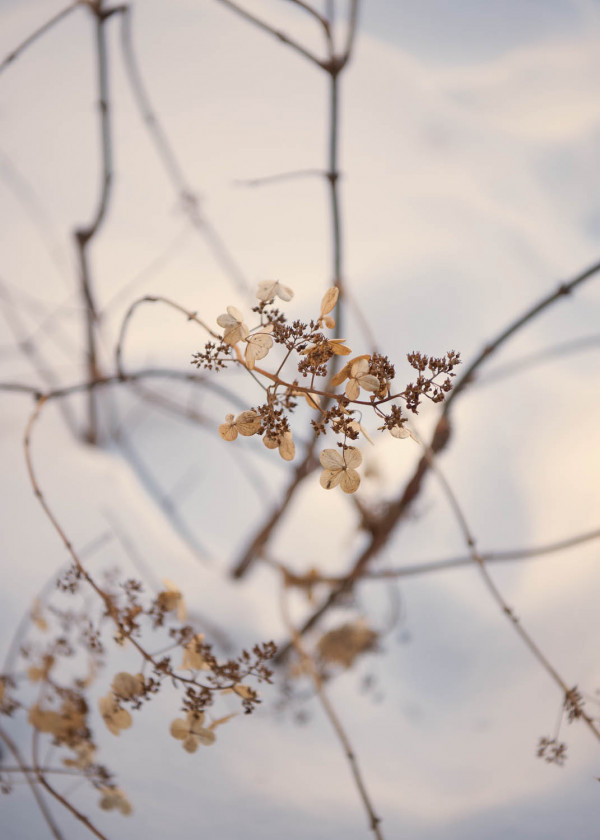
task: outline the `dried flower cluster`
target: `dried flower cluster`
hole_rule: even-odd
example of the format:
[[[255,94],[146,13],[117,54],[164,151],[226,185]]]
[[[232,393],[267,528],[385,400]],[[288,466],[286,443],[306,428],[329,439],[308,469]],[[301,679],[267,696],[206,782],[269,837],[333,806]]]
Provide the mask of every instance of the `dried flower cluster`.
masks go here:
[[[220,695],[231,694],[238,698],[244,711],[249,714],[260,701],[257,690],[247,682],[248,678],[258,683],[271,682],[272,671],[266,665],[276,651],[274,643],[259,645],[235,658],[219,660],[202,634],[181,622],[186,616],[184,595],[175,584],[166,580],[164,589],[151,599],[145,599],[142,585],[133,579],[116,586],[109,577],[103,588],[94,583],[103,599],[105,610],[93,617],[88,609],[79,612],[48,605],[45,611],[37,600],[30,613],[29,639],[21,645],[21,656],[26,666],[16,676],[0,675],[0,714],[11,717],[24,712],[37,740],[47,738],[64,768],[85,778],[98,792],[100,809],[117,811],[124,815],[132,814],[132,805],[107,768],[96,761],[97,747],[93,729],[101,721],[113,736],[120,736],[132,728],[136,712],[166,686],[180,690],[179,706],[186,718],[175,717],[166,730],[189,752],[194,752],[199,744],[206,745],[216,742],[215,729],[230,720],[236,713],[208,721],[206,713]],[[90,702],[88,691],[96,681],[104,663],[106,632],[111,626],[114,641],[128,648],[140,664],[137,672],[120,671],[113,676],[108,691],[95,702]],[[77,594],[82,578],[81,570],[69,569],[60,580],[58,590],[68,594]],[[160,656],[150,652],[143,641],[148,632],[159,632],[165,637]],[[11,773],[0,771],[0,785],[6,793],[12,788]],[[81,664],[82,653],[86,661],[86,676],[73,676]]]
[[[252,310],[258,318],[257,325],[249,327],[242,312],[232,305],[216,321],[224,331],[220,343],[208,342],[203,351],[194,354],[192,361],[197,367],[209,370],[220,370],[231,364],[240,366],[248,371],[264,389],[265,401],[238,414],[227,414],[219,429],[220,437],[231,442],[241,437],[262,436],[265,447],[277,450],[283,459],[291,461],[295,454],[290,418],[297,406],[296,398],[302,396],[317,415],[310,421],[315,435],[325,434],[329,428],[337,437],[337,449],[327,448],[320,453],[321,473],[320,484],[326,490],[339,486],[344,493],[353,494],[359,488],[362,456],[359,448],[351,444],[362,436],[372,442],[361,422],[362,412],[371,408],[381,425],[377,428],[400,439],[412,436],[405,425],[407,419],[397,401],[402,401],[408,410],[416,413],[423,398],[439,403],[450,389],[455,367],[460,363],[459,354],[451,351],[441,358],[431,357],[416,352],[408,354],[408,362],[418,373],[418,378],[401,392],[393,393],[395,367],[386,356],[376,353],[351,357],[336,374],[332,361],[338,356],[350,356],[352,351],[342,338],[328,337],[323,331],[336,328],[334,313],[340,291],[335,287],[328,289],[322,299],[318,316],[306,323],[298,320],[290,322],[275,305],[275,297],[287,302],[293,298],[293,290],[277,281],[265,281],[259,284],[256,295],[259,302]],[[257,366],[277,345],[282,349],[271,369]]]

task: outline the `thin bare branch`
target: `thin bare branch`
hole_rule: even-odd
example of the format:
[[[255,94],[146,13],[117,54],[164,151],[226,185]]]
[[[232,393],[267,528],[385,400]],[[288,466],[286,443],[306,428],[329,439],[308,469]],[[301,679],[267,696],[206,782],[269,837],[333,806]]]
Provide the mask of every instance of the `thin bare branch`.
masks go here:
[[[0,726],[0,738],[5,744],[13,756],[26,779],[42,815],[47,824],[50,831],[56,840],[65,840],[64,836],[58,827],[49,809],[40,792],[36,787],[36,781],[39,781],[34,772],[27,767],[17,746],[4,729]],[[3,765],[2,769],[6,769]]]
[[[472,561],[477,567],[490,594],[502,612],[507,618],[521,639],[539,663],[561,690],[564,698],[567,699],[573,690],[558,672],[527,631],[513,610],[505,600],[490,574],[483,556],[477,551],[476,542],[467,522],[466,517],[451,486],[438,465],[434,453],[430,447],[424,446],[424,452],[432,470],[440,483],[459,526],[470,554]],[[596,739],[600,741],[600,730],[598,724],[582,708],[580,717]]]
[[[301,638],[291,620],[286,598],[287,588],[285,581],[285,575],[282,576],[280,604],[282,615],[286,628],[292,639],[292,643],[312,681],[319,701],[333,728],[341,744],[350,767],[354,781],[364,808],[367,814],[370,829],[378,840],[383,840],[383,835],[381,829],[381,819],[376,814],[365,784],[355,751],[336,711],[328,697],[318,667],[304,646]]]
[[[179,163],[165,131],[151,103],[140,72],[133,45],[132,24],[132,10],[129,6],[122,16],[121,40],[124,62],[134,99],[161,161],[179,197],[182,207],[193,227],[202,237],[208,245],[221,268],[241,293],[248,293],[249,283],[219,234],[200,208],[200,199],[188,182]]]
[[[313,177],[327,178],[328,176],[326,171],[315,168],[309,168],[305,169],[295,170],[249,179],[236,179],[234,182],[235,185],[247,187],[258,187],[275,183],[284,182],[291,180]]]
[[[314,64],[321,68],[325,68],[325,63],[315,55],[283,32],[273,27],[253,14],[249,12],[231,0],[218,0],[216,1],[232,10],[235,13],[255,26],[273,36],[284,44],[297,52]]]
[[[30,35],[6,56],[0,64],[0,75],[11,64],[30,46],[43,36],[47,32],[64,19],[79,6],[82,5],[81,0],[77,0],[70,4],[52,17]]]

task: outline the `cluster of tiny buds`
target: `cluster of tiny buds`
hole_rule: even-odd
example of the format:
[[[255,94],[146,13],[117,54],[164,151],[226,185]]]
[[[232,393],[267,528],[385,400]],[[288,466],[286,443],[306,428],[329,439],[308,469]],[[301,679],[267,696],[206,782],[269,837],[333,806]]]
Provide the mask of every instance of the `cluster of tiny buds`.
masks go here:
[[[407,355],[408,362],[418,373],[418,378],[401,392],[393,393],[395,367],[386,356],[377,353],[352,356],[336,373],[334,360],[339,356],[351,356],[352,352],[343,338],[327,337],[324,331],[335,329],[336,323],[333,313],[338,302],[339,288],[328,288],[322,299],[318,316],[307,322],[296,320],[291,323],[275,305],[276,297],[288,303],[294,297],[292,289],[278,281],[264,281],[259,284],[256,294],[259,303],[252,310],[258,317],[258,324],[249,328],[242,312],[232,305],[216,319],[223,332],[219,343],[209,342],[191,360],[198,368],[217,371],[232,363],[247,370],[264,390],[265,401],[238,414],[228,413],[219,428],[221,439],[232,442],[238,438],[259,435],[268,449],[277,449],[283,460],[292,461],[296,453],[289,417],[297,407],[297,398],[303,397],[315,416],[310,421],[314,435],[326,434],[328,428],[338,437],[337,448],[324,448],[320,454],[321,472],[320,483],[325,490],[339,486],[345,493],[354,493],[361,482],[357,469],[362,463],[361,449],[348,443],[356,441],[362,436],[374,443],[360,421],[364,410],[371,409],[380,423],[378,431],[387,431],[396,439],[415,437],[406,426],[406,419],[397,401],[401,400],[407,410],[416,413],[423,398],[440,403],[450,389],[455,367],[461,362],[459,354],[451,351],[442,357],[429,357],[416,351]],[[282,351],[275,364],[268,369],[256,365],[269,355],[276,344]]]

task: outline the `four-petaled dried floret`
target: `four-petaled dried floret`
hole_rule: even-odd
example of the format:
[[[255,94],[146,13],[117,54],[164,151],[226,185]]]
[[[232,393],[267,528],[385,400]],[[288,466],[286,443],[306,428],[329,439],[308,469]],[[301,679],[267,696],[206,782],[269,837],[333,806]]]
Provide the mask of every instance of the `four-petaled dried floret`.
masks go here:
[[[232,346],[247,338],[249,334],[249,329],[243,322],[243,315],[235,306],[228,306],[226,314],[220,315],[217,319],[217,323],[224,328],[224,334],[223,339],[225,343]]]
[[[251,436],[257,433],[261,426],[261,419],[259,414],[251,409],[241,412],[235,419],[233,414],[226,415],[225,423],[219,425],[219,434],[224,440],[231,441],[236,440],[238,433],[244,436]]]
[[[292,434],[289,430],[282,433],[279,439],[270,436],[266,434],[263,438],[264,445],[269,449],[273,449],[278,448],[280,456],[287,461],[293,460],[295,453],[295,445],[292,438]]]
[[[162,579],[166,589],[157,595],[157,603],[160,609],[166,612],[172,612],[176,611],[177,618],[181,621],[185,620],[187,613],[187,609],[183,595],[179,588],[171,581],[167,579]]]
[[[204,634],[198,633],[184,647],[183,661],[181,666],[183,669],[196,670],[210,670],[210,667],[205,660],[200,649],[204,641]]]
[[[261,328],[260,332],[255,332],[246,339],[247,343],[245,354],[246,365],[249,369],[253,369],[257,360],[261,360],[266,356],[273,345],[273,339],[270,334],[273,330],[273,325],[269,324]]]
[[[107,727],[112,734],[119,736],[121,730],[130,728],[132,724],[132,719],[128,710],[122,708],[111,690],[106,696],[100,698],[98,702],[99,710]]]
[[[260,282],[255,297],[264,302],[273,300],[276,296],[287,302],[291,300],[294,294],[293,290],[289,287],[282,284],[278,281],[272,281],[269,280]]]
[[[360,477],[356,469],[362,462],[361,451],[354,447],[349,447],[344,450],[326,449],[321,452],[320,461],[323,468],[320,479],[321,486],[325,489],[332,489],[339,485],[344,492],[350,494],[356,491],[360,483]]]
[[[170,732],[173,737],[183,741],[182,747],[188,752],[192,753],[196,751],[199,744],[207,746],[213,744],[216,739],[214,731],[210,728],[204,727],[204,712],[188,712],[185,720],[179,718],[173,721],[170,727]]]
[[[134,675],[127,672],[119,672],[114,676],[111,686],[114,695],[121,699],[129,700],[143,693],[145,685],[143,674]]]
[[[130,815],[132,812],[132,806],[123,791],[118,788],[114,787],[101,786],[98,790],[102,793],[102,797],[99,802],[99,806],[104,810],[110,811],[115,809],[120,811],[124,815]]]

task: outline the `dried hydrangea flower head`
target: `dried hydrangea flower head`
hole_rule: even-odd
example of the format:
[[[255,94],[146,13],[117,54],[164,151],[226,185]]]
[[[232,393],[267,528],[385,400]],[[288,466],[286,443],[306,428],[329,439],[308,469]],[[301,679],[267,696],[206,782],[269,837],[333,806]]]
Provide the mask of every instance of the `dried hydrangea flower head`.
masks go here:
[[[272,300],[277,296],[282,300],[288,302],[293,298],[294,294],[293,290],[289,287],[282,284],[278,281],[270,281],[268,280],[260,282],[255,296],[261,301],[266,302]]]
[[[233,414],[226,415],[225,422],[219,426],[219,434],[224,440],[231,441],[236,440],[238,433],[244,436],[251,436],[257,433],[261,426],[261,419],[258,413],[253,410],[242,411],[235,419]]]
[[[333,489],[339,485],[344,492],[350,494],[356,491],[360,483],[360,477],[356,469],[362,462],[362,455],[359,449],[351,446],[342,451],[331,449],[326,449],[321,452],[320,459],[321,466],[324,468],[320,478],[320,484],[325,489]]]
[[[98,708],[107,727],[112,734],[119,736],[121,730],[130,728],[132,724],[132,720],[131,715],[128,710],[122,708],[111,690],[106,696],[100,698],[98,702]]]
[[[266,434],[263,438],[264,445],[269,449],[274,449],[278,448],[281,458],[287,461],[293,460],[295,453],[295,445],[292,438],[292,434],[290,431],[286,431],[281,435],[279,439]]]
[[[245,361],[248,369],[253,369],[256,361],[265,358],[272,347],[274,342],[271,334],[273,330],[273,325],[269,324],[261,328],[259,332],[255,332],[246,339],[247,345],[245,353]]]
[[[223,339],[225,343],[232,346],[247,338],[249,334],[249,329],[243,321],[243,315],[235,306],[228,306],[226,314],[220,315],[217,319],[218,325],[224,328],[224,334]]]
[[[336,286],[327,289],[321,300],[318,317],[307,321],[289,319],[275,304],[276,297],[288,302],[293,296],[293,290],[274,280],[260,282],[256,294],[260,303],[251,310],[258,316],[258,323],[250,328],[244,322],[242,313],[232,305],[217,320],[225,331],[221,344],[207,343],[204,352],[195,354],[194,361],[197,367],[216,372],[230,365],[243,367],[262,388],[265,402],[236,416],[228,413],[219,427],[220,438],[232,442],[239,436],[262,435],[264,445],[270,449],[277,449],[284,460],[292,461],[295,454],[290,418],[298,405],[295,397],[303,396],[312,410],[319,413],[309,421],[316,436],[332,431],[338,438],[341,453],[332,448],[321,452],[321,486],[329,490],[339,485],[345,493],[354,493],[361,482],[356,467],[362,462],[359,450],[347,444],[362,435],[373,443],[364,424],[364,412],[369,408],[383,424],[377,427],[399,438],[413,436],[403,428],[406,420],[397,401],[402,400],[407,409],[415,413],[424,397],[437,404],[450,389],[455,366],[460,363],[459,354],[452,351],[442,357],[432,357],[416,352],[407,355],[408,362],[418,373],[418,379],[394,395],[395,367],[387,356],[377,352],[352,357],[334,374],[335,356],[352,356],[344,338],[326,336],[322,328],[333,329],[337,324],[332,314],[339,301],[340,291]],[[275,356],[276,345],[281,352],[276,362],[255,367],[258,361]],[[286,373],[294,364],[296,369],[291,377]],[[244,341],[245,351],[237,345]],[[335,390],[343,385],[343,392]]]
[[[99,804],[100,808],[107,811],[114,810],[118,810],[122,814],[126,816],[132,814],[132,807],[129,801],[123,791],[115,787],[102,786],[98,789],[102,794]]]
[[[216,739],[215,733],[212,729],[204,727],[204,712],[187,712],[186,720],[179,718],[174,720],[171,725],[170,730],[171,735],[175,738],[183,741],[182,747],[188,752],[192,753],[197,750],[198,745],[202,745],[206,746],[214,743]]]

